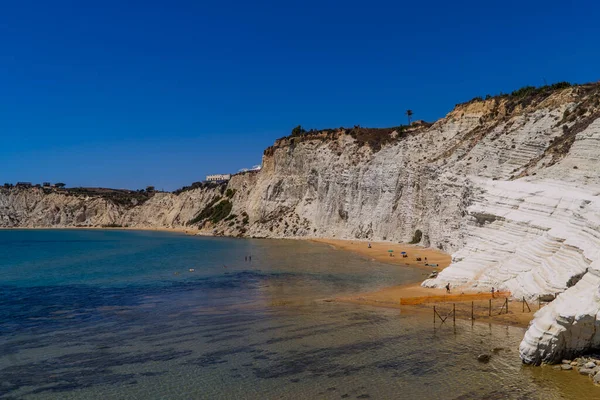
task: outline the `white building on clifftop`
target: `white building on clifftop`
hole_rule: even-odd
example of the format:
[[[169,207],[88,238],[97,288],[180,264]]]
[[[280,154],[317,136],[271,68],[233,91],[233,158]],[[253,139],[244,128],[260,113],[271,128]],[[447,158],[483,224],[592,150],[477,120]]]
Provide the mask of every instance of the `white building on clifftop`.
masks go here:
[[[215,174],[213,175],[207,175],[206,177],[206,181],[209,182],[225,182],[230,180],[231,178],[231,174]]]

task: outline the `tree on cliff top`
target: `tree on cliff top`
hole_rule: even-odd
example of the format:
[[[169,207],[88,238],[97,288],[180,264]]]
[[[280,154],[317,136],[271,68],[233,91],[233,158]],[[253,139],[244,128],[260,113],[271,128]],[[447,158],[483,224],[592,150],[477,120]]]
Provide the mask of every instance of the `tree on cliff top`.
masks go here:
[[[408,125],[412,124],[411,123],[411,119],[413,114],[413,111],[409,109],[408,109],[405,114],[407,115],[408,121]]]
[[[306,130],[300,125],[299,125],[292,129],[291,135],[294,136],[300,135],[306,132]]]

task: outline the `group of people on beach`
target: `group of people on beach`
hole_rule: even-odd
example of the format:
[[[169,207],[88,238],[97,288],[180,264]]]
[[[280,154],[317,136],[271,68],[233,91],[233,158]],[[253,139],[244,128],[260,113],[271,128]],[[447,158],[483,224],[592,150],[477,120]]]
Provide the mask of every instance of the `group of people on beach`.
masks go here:
[[[449,282],[445,285],[446,291],[446,293],[450,293],[450,290],[451,286]],[[496,291],[494,287],[491,288],[491,293],[493,299],[495,297]]]
[[[245,262],[251,262],[252,260],[252,256],[250,255],[246,256],[245,257]]]

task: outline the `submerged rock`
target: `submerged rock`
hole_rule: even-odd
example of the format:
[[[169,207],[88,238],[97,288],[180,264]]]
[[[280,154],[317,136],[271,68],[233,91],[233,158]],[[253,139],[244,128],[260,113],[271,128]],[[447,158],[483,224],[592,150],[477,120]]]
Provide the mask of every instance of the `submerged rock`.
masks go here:
[[[587,376],[594,375],[596,371],[594,369],[584,368],[580,368],[578,372],[579,372],[580,376],[581,375]]]
[[[561,367],[562,370],[572,370],[573,368],[574,367],[569,364],[562,364]]]

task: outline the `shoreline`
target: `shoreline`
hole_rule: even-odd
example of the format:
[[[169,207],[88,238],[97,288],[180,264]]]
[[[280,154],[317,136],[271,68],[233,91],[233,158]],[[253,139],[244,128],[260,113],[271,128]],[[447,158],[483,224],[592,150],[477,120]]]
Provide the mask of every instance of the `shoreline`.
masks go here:
[[[462,294],[446,296],[445,289],[429,288],[422,287],[421,282],[385,287],[371,292],[359,293],[347,296],[330,298],[324,301],[364,305],[377,307],[401,309],[410,313],[432,313],[434,304],[445,316],[455,303],[457,319],[471,320],[472,307],[477,309],[475,321],[516,326],[526,328],[532,319],[537,307],[533,307],[530,313],[516,313],[488,316],[487,304],[492,294],[472,291],[462,292],[460,288],[453,288],[453,292]],[[451,263],[451,256],[437,249],[423,247],[409,244],[348,239],[316,238],[273,238],[277,239],[297,239],[322,244],[326,244],[338,250],[350,252],[367,259],[395,266],[414,268],[431,272],[435,270],[439,272]],[[0,230],[115,230],[168,232],[188,235],[214,237],[209,233],[207,234],[195,229],[159,227],[4,227]],[[438,264],[434,267],[425,265],[425,257],[429,264]],[[519,304],[513,304],[512,309],[519,308]],[[510,297],[510,293],[496,299]],[[406,257],[401,256],[401,252],[407,252]],[[401,304],[403,298],[409,304]],[[478,303],[476,307],[470,303],[473,301]],[[509,301],[510,305],[516,301]]]
[[[538,308],[537,304],[530,304],[528,309],[519,301],[510,300],[510,293],[498,293],[493,298],[490,292],[461,292],[457,289],[449,294],[443,289],[422,288],[418,282],[410,284],[387,287],[374,291],[327,299],[326,301],[397,309],[407,313],[415,313],[433,315],[434,306],[442,318],[450,314],[455,306],[456,319],[469,320],[476,322],[483,322],[527,328]],[[501,312],[507,299],[509,312],[505,314]],[[440,320],[436,318],[436,323],[441,324]]]
[[[84,227],[83,226],[59,227],[53,226],[55,227],[0,227],[0,231],[5,230],[9,231],[10,230],[110,230],[108,231],[116,230],[147,231],[168,232],[181,233],[194,236],[199,235],[200,231],[199,230],[182,228],[152,227],[100,227],[96,226]],[[203,236],[213,236],[211,235],[200,235]]]
[[[328,299],[325,301],[364,305],[376,307],[400,309],[409,313],[433,314],[433,306],[444,316],[451,312],[452,308],[456,307],[456,318],[463,320],[470,320],[473,312],[474,321],[506,325],[527,328],[537,309],[537,305],[530,305],[531,311],[499,314],[498,310],[507,298],[509,310],[522,310],[526,307],[519,302],[510,299],[510,293],[498,293],[493,298],[491,293],[471,290],[463,291],[460,287],[452,288],[451,293],[447,294],[445,289],[429,288],[422,287],[420,282],[385,287],[375,291]],[[328,244],[337,249],[354,253],[372,260],[396,266],[416,268],[429,271],[435,270],[439,271],[451,264],[451,256],[436,249],[401,243],[377,242],[358,240],[324,239],[309,239],[316,243]],[[437,267],[426,266],[424,260],[426,256],[429,264],[438,264]],[[407,252],[407,257],[399,256],[402,251]],[[388,250],[393,250],[394,257],[390,257]],[[492,312],[490,317],[490,298],[492,302]],[[417,256],[421,257],[421,261],[417,261]],[[371,248],[367,247],[370,242]]]

